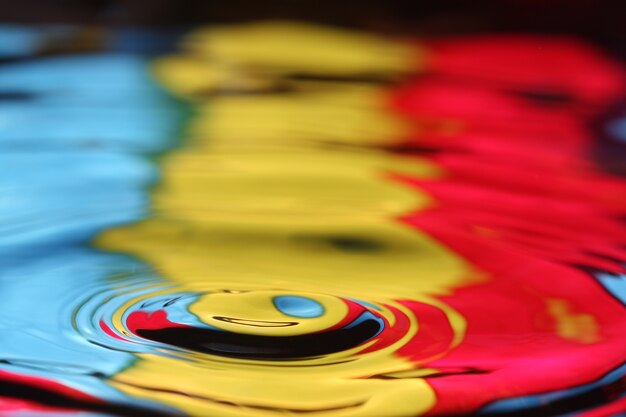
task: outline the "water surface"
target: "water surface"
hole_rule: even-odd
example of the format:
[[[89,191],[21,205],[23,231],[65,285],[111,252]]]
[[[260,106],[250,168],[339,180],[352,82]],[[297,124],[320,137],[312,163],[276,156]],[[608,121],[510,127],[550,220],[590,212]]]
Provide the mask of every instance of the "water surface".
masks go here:
[[[576,39],[518,34],[420,40],[403,40],[296,23],[263,22],[250,25],[197,29],[180,38],[118,33],[90,53],[40,56],[49,36],[78,36],[69,28],[5,28],[0,33],[23,47],[0,52],[10,57],[0,68],[0,194],[0,287],[4,297],[0,309],[0,412],[10,416],[106,415],[135,416],[404,416],[427,415],[558,416],[611,416],[623,412],[626,350],[626,254],[623,105],[626,79],[622,66],[597,47]]]

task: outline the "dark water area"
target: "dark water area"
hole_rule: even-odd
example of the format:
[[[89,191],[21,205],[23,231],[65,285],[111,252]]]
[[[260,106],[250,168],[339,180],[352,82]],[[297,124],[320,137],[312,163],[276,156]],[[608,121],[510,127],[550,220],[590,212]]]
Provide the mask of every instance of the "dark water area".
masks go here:
[[[617,54],[579,35],[500,31],[418,37],[283,20],[260,20],[246,23],[126,30],[54,24],[0,26],[0,415],[12,417],[105,416],[270,416],[303,415],[319,417],[490,416],[621,416],[626,409],[626,71]]]

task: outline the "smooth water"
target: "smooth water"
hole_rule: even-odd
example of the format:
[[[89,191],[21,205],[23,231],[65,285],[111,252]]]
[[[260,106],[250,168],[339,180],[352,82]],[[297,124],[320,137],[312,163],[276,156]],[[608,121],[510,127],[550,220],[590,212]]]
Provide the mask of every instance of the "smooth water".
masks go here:
[[[0,67],[0,414],[9,416],[366,416],[469,415],[512,416],[613,416],[625,411],[626,353],[626,179],[626,107],[619,104],[626,95],[626,74],[621,64],[582,40],[524,35],[498,35],[430,40],[402,40],[295,23],[268,22],[248,25],[199,29],[181,38],[133,33],[111,35],[105,52],[38,57],[50,36],[78,36],[68,27],[4,27],[0,36],[15,46],[0,49],[6,60]]]

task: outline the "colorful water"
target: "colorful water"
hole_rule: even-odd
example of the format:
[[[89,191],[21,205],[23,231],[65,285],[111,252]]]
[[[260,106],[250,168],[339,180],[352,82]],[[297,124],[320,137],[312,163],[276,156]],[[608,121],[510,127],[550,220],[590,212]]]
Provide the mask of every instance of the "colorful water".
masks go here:
[[[182,37],[136,31],[108,33],[90,53],[46,55],[50,43],[85,36],[68,27],[3,27],[0,72],[0,289],[0,414],[8,416],[399,416],[618,416],[626,410],[626,179],[626,106],[626,72],[621,64],[582,40],[519,34],[409,41],[295,23],[268,22],[197,30]]]

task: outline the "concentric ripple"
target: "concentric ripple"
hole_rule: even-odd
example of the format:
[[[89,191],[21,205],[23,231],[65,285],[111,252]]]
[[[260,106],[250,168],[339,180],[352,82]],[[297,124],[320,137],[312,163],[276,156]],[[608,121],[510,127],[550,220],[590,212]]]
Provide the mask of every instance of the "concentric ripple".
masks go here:
[[[194,352],[209,355],[202,358],[219,361],[224,358],[270,361],[301,361],[314,360],[318,363],[325,358],[355,361],[359,356],[383,350],[389,353],[399,350],[410,340],[415,340],[420,326],[413,310],[399,303],[388,304],[323,294],[268,290],[210,290],[199,292],[183,292],[165,282],[159,284],[153,279],[136,277],[120,286],[101,288],[80,303],[73,313],[74,329],[91,342],[124,352],[168,354],[191,358]],[[453,331],[449,328],[450,334],[447,349],[454,344]],[[426,328],[434,323],[425,323]]]

